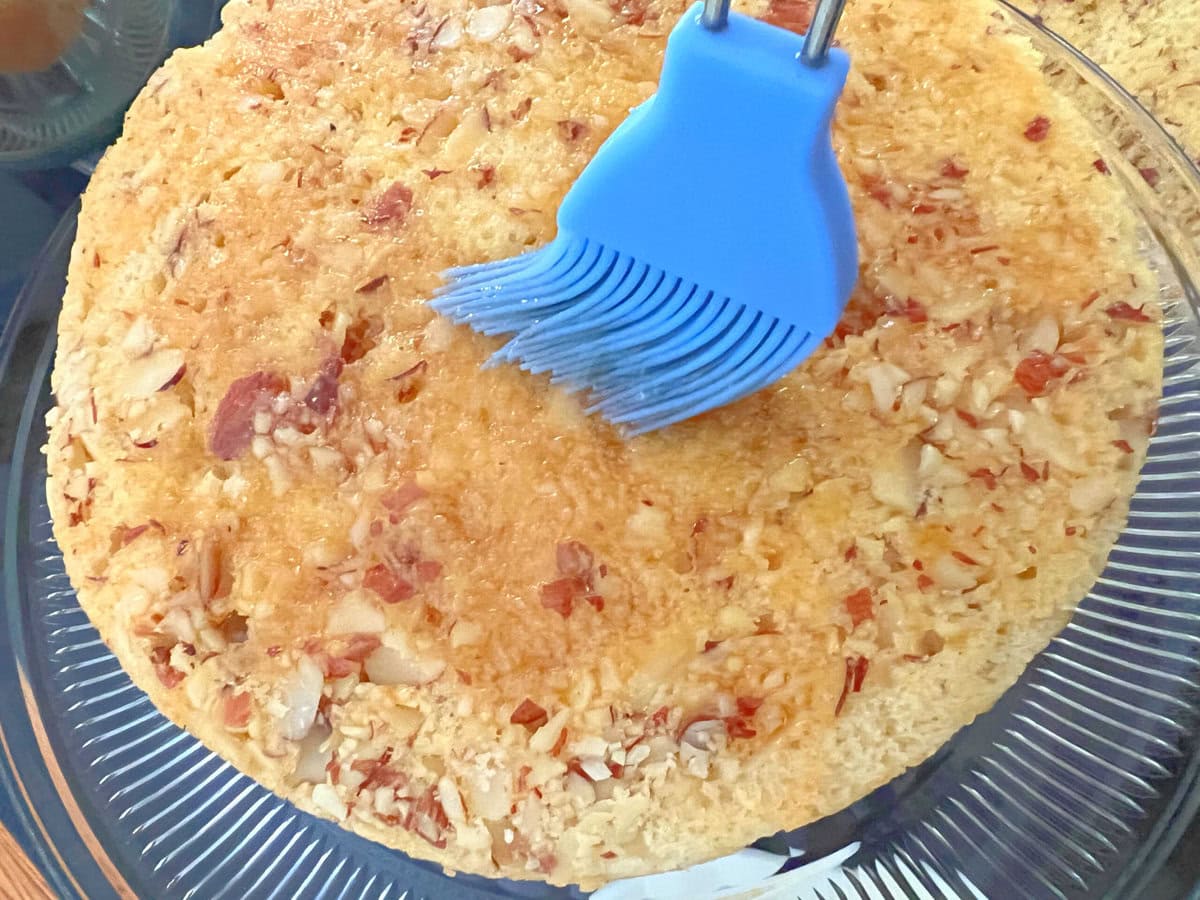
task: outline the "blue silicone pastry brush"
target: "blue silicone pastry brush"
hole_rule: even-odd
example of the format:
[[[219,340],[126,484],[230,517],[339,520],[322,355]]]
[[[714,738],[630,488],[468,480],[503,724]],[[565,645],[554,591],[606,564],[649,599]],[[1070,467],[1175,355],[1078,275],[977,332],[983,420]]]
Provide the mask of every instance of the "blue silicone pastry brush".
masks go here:
[[[658,90],[614,131],[568,192],[557,214],[558,234],[550,244],[518,257],[450,270],[432,305],[439,313],[484,333],[513,335],[488,364],[515,363],[533,373],[547,372],[566,389],[589,392],[588,409],[635,433],[650,431],[710,410],[769,385],[800,364],[836,325],[857,277],[857,245],[848,194],[832,148],[829,125],[850,65],[846,54],[829,46],[846,0],[818,0],[806,37],[727,10],[730,0],[706,0],[688,10],[669,36]]]

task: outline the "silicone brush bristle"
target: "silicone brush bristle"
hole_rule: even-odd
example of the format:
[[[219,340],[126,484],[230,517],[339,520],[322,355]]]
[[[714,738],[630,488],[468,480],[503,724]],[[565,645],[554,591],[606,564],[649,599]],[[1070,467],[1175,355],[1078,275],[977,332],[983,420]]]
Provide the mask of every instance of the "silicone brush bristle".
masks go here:
[[[597,413],[636,434],[661,428],[742,397],[774,382],[811,352],[815,335],[678,277],[585,240],[564,237],[524,257],[469,267],[460,280],[452,280],[431,303],[440,314],[485,333],[519,332],[490,358],[488,366],[511,362],[532,373],[547,373],[567,390],[590,392],[587,414]]]
[[[558,237],[545,247],[512,259],[452,269],[431,304],[435,310],[486,335],[510,335],[487,365],[515,364],[532,373],[544,373],[568,391],[584,392],[586,408],[635,434],[661,428],[738,399],[774,382],[800,363],[835,326],[857,276],[856,243],[848,195],[830,142],[830,121],[850,63],[840,50],[805,61],[808,44],[795,34],[735,13],[708,30],[697,5],[678,22],[668,43],[658,92],[620,124],[577,179],[558,209]],[[731,169],[730,162],[753,157],[757,165]],[[839,5],[821,0],[820,10]]]

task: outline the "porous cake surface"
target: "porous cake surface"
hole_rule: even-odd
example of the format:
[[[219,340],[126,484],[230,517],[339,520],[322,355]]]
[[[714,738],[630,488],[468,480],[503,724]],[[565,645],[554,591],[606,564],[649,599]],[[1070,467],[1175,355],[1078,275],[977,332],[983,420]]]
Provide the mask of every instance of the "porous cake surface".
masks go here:
[[[1126,0],[1082,0],[1070,4],[1055,0],[1027,0],[1017,5],[1066,39],[1137,98],[1184,148],[1188,155],[1200,165],[1200,116],[1196,113],[1200,100],[1200,6],[1190,0],[1157,0],[1153,2],[1130,2]],[[1154,185],[1161,174],[1147,165],[1141,174]]]

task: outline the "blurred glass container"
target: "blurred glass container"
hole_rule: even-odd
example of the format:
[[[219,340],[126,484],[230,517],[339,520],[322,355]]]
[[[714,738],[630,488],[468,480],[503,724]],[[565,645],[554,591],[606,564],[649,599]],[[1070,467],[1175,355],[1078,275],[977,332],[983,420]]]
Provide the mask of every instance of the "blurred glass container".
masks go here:
[[[150,75],[174,47],[200,41],[211,31],[221,1],[209,0],[8,0],[0,4],[0,168],[32,169],[66,165],[107,145],[119,132],[125,110]]]

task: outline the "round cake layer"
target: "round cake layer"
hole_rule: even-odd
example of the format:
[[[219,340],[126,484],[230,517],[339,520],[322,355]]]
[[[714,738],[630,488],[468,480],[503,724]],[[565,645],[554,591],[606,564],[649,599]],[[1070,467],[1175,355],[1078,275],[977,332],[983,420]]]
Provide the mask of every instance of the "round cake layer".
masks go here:
[[[512,367],[480,368],[497,343],[435,317],[425,303],[446,266],[509,256],[553,238],[556,205],[606,135],[652,90],[678,4],[576,0],[474,7],[444,1],[233,0],[222,31],[204,47],[176,53],[145,89],[86,193],[61,324],[48,452],[55,530],[81,603],[130,674],[168,716],[271,790],[356,832],[456,870],[586,885],[695,863],[838,810],[927,757],[1009,687],[1087,591],[1123,521],[1161,392],[1161,334],[1153,280],[1139,261],[1133,225],[1082,121],[1044,86],[1036,54],[1005,31],[983,0],[943,5],[891,0],[852,3],[839,36],[854,62],[834,132],[856,210],[862,263],[858,289],[836,334],[803,366],[767,390],[683,424],[632,440],[581,412],[581,400]],[[748,9],[795,30],[807,27],[807,3]],[[724,177],[756,165],[752,139]]]

